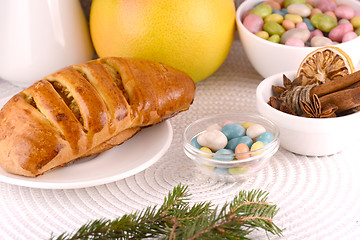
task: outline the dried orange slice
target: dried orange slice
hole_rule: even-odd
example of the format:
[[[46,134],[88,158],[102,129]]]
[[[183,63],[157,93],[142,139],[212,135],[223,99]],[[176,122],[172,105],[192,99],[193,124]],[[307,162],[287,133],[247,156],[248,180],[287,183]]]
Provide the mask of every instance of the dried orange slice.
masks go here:
[[[319,48],[310,53],[305,57],[301,63],[297,73],[296,78],[303,74],[303,85],[317,84],[321,84],[325,82],[331,81],[343,76],[354,72],[354,66],[350,57],[343,51],[339,48],[332,46],[325,47]]]

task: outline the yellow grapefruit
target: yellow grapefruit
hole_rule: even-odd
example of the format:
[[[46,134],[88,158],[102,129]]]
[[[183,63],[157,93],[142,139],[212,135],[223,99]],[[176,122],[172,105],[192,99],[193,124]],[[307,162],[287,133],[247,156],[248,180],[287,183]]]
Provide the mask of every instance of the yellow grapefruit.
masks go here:
[[[235,6],[233,0],[112,0],[93,0],[90,13],[90,31],[95,49],[99,57],[111,56],[132,57],[141,58],[163,63],[184,71],[196,82],[204,79],[216,71],[224,61],[230,50],[233,40],[235,28]]]

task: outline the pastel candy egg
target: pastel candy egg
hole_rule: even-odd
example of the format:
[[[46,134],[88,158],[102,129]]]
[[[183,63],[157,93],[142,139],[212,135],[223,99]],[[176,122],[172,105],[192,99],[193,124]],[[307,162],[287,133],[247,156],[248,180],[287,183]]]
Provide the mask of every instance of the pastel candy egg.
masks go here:
[[[265,1],[262,3],[260,4],[266,4],[271,5],[269,6],[273,9],[271,10],[280,10],[281,8],[281,6],[279,2],[273,1],[269,0],[271,1]]]
[[[264,143],[260,141],[258,141],[254,143],[251,148],[250,151],[255,151],[264,147]],[[252,156],[256,156],[264,152],[264,150],[260,151],[258,151],[251,154]]]
[[[312,24],[310,19],[308,18],[303,18],[303,22],[307,25],[307,27],[310,32],[315,30],[315,28]]]
[[[291,21],[286,19],[287,20],[283,20],[282,25],[287,31],[295,28],[295,26],[296,26],[294,22]]]
[[[265,17],[264,21],[265,23],[268,22],[275,22],[280,24],[280,22],[281,24],[283,20],[283,16],[279,14],[270,14],[272,15],[267,15],[269,16]]]
[[[286,14],[284,18],[284,19],[289,20],[295,23],[296,24],[303,21],[302,17],[300,15],[294,14]]]
[[[346,19],[340,19],[338,22],[338,24],[350,23],[350,21]]]
[[[225,147],[226,146],[228,141],[226,137],[221,131],[216,130],[212,130],[210,131],[206,131],[202,133],[198,136],[197,140],[200,145],[205,146],[209,148],[213,151],[216,151]]]
[[[294,28],[296,29],[292,29],[286,32],[281,36],[280,43],[282,43],[284,44],[287,40],[291,38],[295,38],[299,39],[303,42],[306,42],[309,38],[311,33],[310,32],[308,29],[300,28]]]
[[[230,161],[234,159],[234,154],[233,156],[234,152],[232,150],[228,149],[221,149],[217,151],[216,150],[216,154],[220,154],[218,155],[214,155],[213,158],[217,160],[224,161]]]
[[[293,4],[292,4],[287,7],[288,13],[293,14],[300,15],[302,17],[306,17],[310,16],[311,10],[309,7],[304,4],[300,3],[295,3]]]
[[[330,31],[328,36],[332,41],[341,42],[344,35],[348,32],[352,32],[353,30],[353,25],[350,23],[343,23],[345,24],[341,24],[335,27]]]
[[[280,36],[276,34],[275,34],[271,36],[267,39],[267,40],[274,43],[279,43],[280,41]]]
[[[315,29],[315,30],[311,32],[309,39],[310,42],[312,38],[316,36],[324,36],[323,32],[321,30],[317,29]]]
[[[244,27],[250,31],[250,32],[255,34],[257,32],[261,31],[263,28],[264,23],[263,19],[259,16],[255,14],[251,14],[244,18],[243,23]]]
[[[207,158],[212,158],[212,155],[210,154],[205,154],[208,153],[213,153],[210,148],[206,147],[203,147],[199,149],[204,153],[198,153],[201,155]]]
[[[320,13],[322,13],[322,11],[318,8],[313,8],[311,11],[311,13],[309,17],[311,18],[313,15]]]
[[[190,144],[194,147],[199,149],[203,147],[204,146],[202,146],[197,142],[197,138],[199,137],[195,136],[197,137],[192,138],[190,142]]]
[[[357,17],[353,17],[350,21],[353,26],[355,29],[360,27],[360,16],[355,16]]]
[[[283,6],[284,4],[285,9],[286,8],[292,4],[299,3],[305,4],[306,2],[306,0],[285,0]]]
[[[251,138],[248,136],[241,136],[243,137],[234,138],[230,140],[226,146],[226,149],[231,149],[229,150],[235,151],[236,147],[241,143],[247,144],[246,145],[250,148],[252,146],[253,142],[252,138]]]
[[[267,40],[269,38],[269,34],[265,31],[260,31],[255,34],[255,35],[263,39]]]
[[[220,175],[227,175],[228,173],[228,169],[227,168],[215,167],[214,170],[214,172]]]
[[[246,131],[248,128],[249,127],[254,124],[251,122],[247,122],[249,121],[242,123],[241,126],[243,126],[245,129]]]
[[[246,135],[251,138],[254,139],[261,135],[262,133],[266,132],[266,130],[262,125],[258,124],[254,124],[248,128],[246,132]]]
[[[324,32],[330,32],[337,24],[336,19],[335,21],[333,17],[323,14],[319,13],[312,16],[310,20],[311,20],[311,22],[315,27]]]
[[[285,31],[285,29],[278,23],[272,22],[268,22],[266,23],[265,23],[263,27],[265,31],[269,33],[269,35],[276,35],[274,34],[281,36]]]
[[[248,172],[249,168],[245,166],[243,167],[228,168],[230,169],[228,170],[230,174],[235,175],[246,174],[244,173]]]
[[[237,145],[235,149],[236,159],[241,160],[245,159],[250,157],[250,154],[243,154],[245,153],[250,151],[250,150],[247,144],[243,143],[241,143]]]
[[[285,43],[285,45],[289,46],[298,47],[304,47],[305,45],[305,43],[301,40],[297,38],[289,38]]]
[[[309,30],[308,29],[307,24],[304,22],[300,22],[296,24],[296,28],[301,28]]]
[[[213,124],[209,126],[208,126],[206,130],[208,131],[215,130],[221,131],[222,128],[223,127],[218,124]]]
[[[265,145],[269,144],[274,138],[273,134],[272,133],[267,131],[267,132],[262,133],[257,139],[257,141],[260,141]]]
[[[336,7],[337,7],[335,2],[334,2],[330,0],[318,0],[315,6],[315,7],[320,9],[323,11],[321,12],[331,11],[335,11]]]
[[[347,6],[340,6],[335,9],[335,15],[339,18],[344,19],[348,19],[348,20],[354,17],[355,16],[355,12],[351,7]]]
[[[272,9],[270,5],[264,4],[259,4],[261,5],[257,5],[250,13],[251,14],[255,14],[263,18],[264,18],[272,13]]]
[[[245,134],[245,130],[241,125],[234,123],[230,123],[224,126],[223,127],[221,131],[227,138],[229,140],[230,140],[237,137],[244,136]]]
[[[311,46],[314,47],[319,47],[333,45],[333,42],[328,38],[324,36],[314,36],[311,40]]]
[[[349,32],[345,34],[344,35],[341,42],[343,43],[354,39],[358,37],[358,35],[354,32]]]

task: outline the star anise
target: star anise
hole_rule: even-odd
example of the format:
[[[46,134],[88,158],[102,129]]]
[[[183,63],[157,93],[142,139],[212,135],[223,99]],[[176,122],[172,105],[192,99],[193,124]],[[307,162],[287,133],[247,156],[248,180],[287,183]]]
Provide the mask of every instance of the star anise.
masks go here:
[[[304,117],[317,118],[321,118],[336,117],[335,111],[339,108],[338,107],[332,104],[328,104],[323,107],[322,108],[321,103],[319,97],[315,94],[313,94],[312,97],[311,102],[309,103],[305,101],[301,101],[301,105],[305,113],[306,114],[303,114]]]

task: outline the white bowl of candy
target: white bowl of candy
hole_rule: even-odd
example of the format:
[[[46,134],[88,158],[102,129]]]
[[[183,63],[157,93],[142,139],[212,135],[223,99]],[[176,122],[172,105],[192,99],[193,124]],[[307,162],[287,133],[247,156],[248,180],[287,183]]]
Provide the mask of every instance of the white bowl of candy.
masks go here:
[[[291,0],[284,0],[280,6],[279,1],[271,0],[263,2],[263,0],[246,0],[238,8],[236,14],[236,21],[238,31],[243,48],[250,62],[256,71],[265,78],[275,74],[297,69],[302,60],[305,56],[319,47],[331,45],[335,44],[349,55],[355,66],[360,62],[360,37],[356,36],[360,34],[360,2],[357,0],[337,0],[335,4],[333,0],[320,0],[306,1],[306,4],[312,3],[312,10],[322,8],[322,13],[318,12],[317,18],[312,19],[316,12],[311,12],[309,17],[309,8],[303,17],[296,14],[292,13],[293,9],[288,10],[290,5],[284,5],[295,1]],[[259,15],[255,14],[249,14],[256,6],[260,6]],[[317,29],[312,23],[315,21],[319,25]],[[305,0],[296,0],[298,6],[301,1],[305,3]],[[347,6],[344,13],[342,3]],[[332,22],[330,14],[335,17]],[[262,5],[267,5],[265,8],[261,9]],[[264,3],[270,3],[272,7]],[[286,11],[290,15],[286,17]],[[252,15],[249,19],[245,17]],[[304,4],[300,4],[304,8]],[[298,47],[302,45],[306,47]],[[329,21],[330,25],[326,22]]]
[[[186,155],[195,162],[202,174],[217,180],[231,182],[245,179],[262,169],[271,157],[275,154],[279,147],[279,137],[280,133],[278,127],[270,121],[258,115],[241,113],[229,113],[202,118],[190,124],[186,129],[184,133],[184,150]]]

